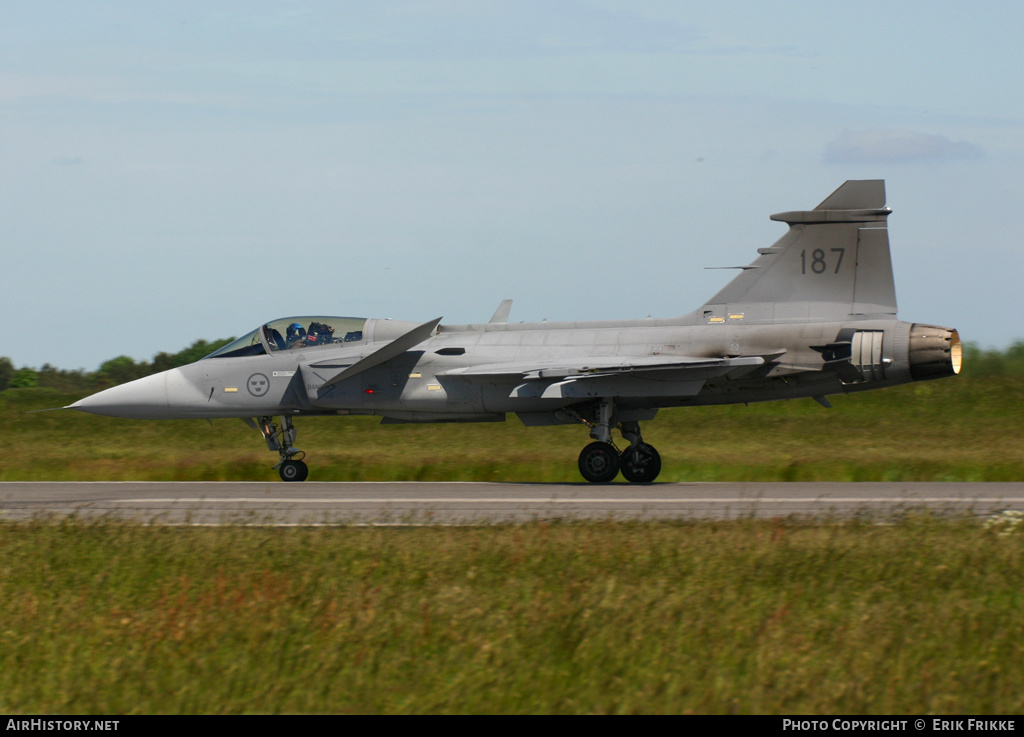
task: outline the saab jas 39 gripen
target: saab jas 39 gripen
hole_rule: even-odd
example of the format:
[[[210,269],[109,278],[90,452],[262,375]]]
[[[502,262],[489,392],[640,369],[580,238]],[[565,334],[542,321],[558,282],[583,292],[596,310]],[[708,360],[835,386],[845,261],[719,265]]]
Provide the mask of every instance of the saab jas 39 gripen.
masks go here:
[[[717,294],[693,312],[675,318],[579,322],[509,323],[510,300],[506,300],[486,324],[446,325],[439,318],[420,323],[349,317],[289,317],[268,322],[197,362],[107,389],[69,406],[85,412],[127,418],[240,418],[261,433],[269,449],[279,454],[278,470],[284,481],[303,481],[309,472],[296,442],[295,417],[310,415],[379,415],[384,423],[501,422],[512,412],[527,426],[579,423],[587,427],[592,440],[579,454],[578,469],[588,482],[611,482],[619,472],[630,482],[652,482],[661,471],[660,453],[642,438],[640,423],[654,418],[659,408],[752,402],[809,397],[828,407],[826,397],[958,374],[962,347],[956,329],[898,321],[887,229],[884,180],[848,181],[812,210],[777,213],[770,218],[789,225],[788,233],[765,249]],[[613,429],[624,439],[621,453],[613,442]]]

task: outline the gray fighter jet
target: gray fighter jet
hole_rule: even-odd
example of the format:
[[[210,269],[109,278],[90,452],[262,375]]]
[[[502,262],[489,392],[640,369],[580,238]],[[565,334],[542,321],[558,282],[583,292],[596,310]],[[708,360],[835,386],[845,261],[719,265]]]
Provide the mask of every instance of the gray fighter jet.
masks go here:
[[[651,482],[660,474],[660,454],[642,439],[640,422],[653,419],[660,408],[811,397],[828,408],[827,396],[958,374],[961,364],[961,344],[956,330],[898,320],[888,239],[884,181],[848,181],[813,210],[786,212],[770,216],[790,228],[710,300],[691,313],[675,318],[584,322],[508,323],[511,301],[504,301],[487,324],[443,325],[440,318],[421,323],[349,317],[288,317],[267,323],[195,363],[107,389],[69,406],[85,412],[127,418],[241,418],[262,434],[270,450],[279,453],[278,471],[284,481],[302,481],[308,474],[303,452],[295,448],[297,415],[380,415],[385,423],[444,422],[501,422],[512,412],[527,426],[579,423],[587,427],[592,440],[579,455],[579,471],[588,482],[610,482],[620,472],[629,482]],[[628,445],[620,452],[612,442],[616,428]]]

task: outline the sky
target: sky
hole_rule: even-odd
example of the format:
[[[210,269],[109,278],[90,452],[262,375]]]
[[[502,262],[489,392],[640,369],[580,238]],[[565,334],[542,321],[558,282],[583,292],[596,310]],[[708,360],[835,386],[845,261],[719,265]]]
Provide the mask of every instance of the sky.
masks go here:
[[[900,319],[957,327],[964,340],[999,349],[1024,336],[1021,323],[1024,215],[1024,4],[1009,2],[712,2],[585,0],[501,0],[161,2],[0,0],[0,310],[8,335],[1,353],[20,366],[91,370],[118,355],[144,360],[206,340],[242,335],[265,321],[291,315],[339,315],[453,323],[486,322],[503,298],[514,298],[511,321],[672,317],[698,308],[735,274],[706,267],[745,265],[786,232],[770,213],[813,208],[846,179],[886,179],[890,233]]]

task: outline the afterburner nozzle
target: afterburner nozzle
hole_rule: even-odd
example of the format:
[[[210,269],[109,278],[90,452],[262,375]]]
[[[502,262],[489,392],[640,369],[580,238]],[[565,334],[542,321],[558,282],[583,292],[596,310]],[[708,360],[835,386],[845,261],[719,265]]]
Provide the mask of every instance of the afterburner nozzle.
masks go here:
[[[924,324],[912,324],[909,347],[909,360],[911,376],[915,380],[929,380],[959,374],[962,363],[962,346],[957,330]]]

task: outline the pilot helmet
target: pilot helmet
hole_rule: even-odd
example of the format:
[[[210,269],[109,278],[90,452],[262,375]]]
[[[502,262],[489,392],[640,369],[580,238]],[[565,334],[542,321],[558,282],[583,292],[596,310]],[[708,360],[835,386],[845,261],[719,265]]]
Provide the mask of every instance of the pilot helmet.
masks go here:
[[[289,336],[296,335],[300,334],[304,327],[299,323],[293,323],[287,327],[287,333]]]

